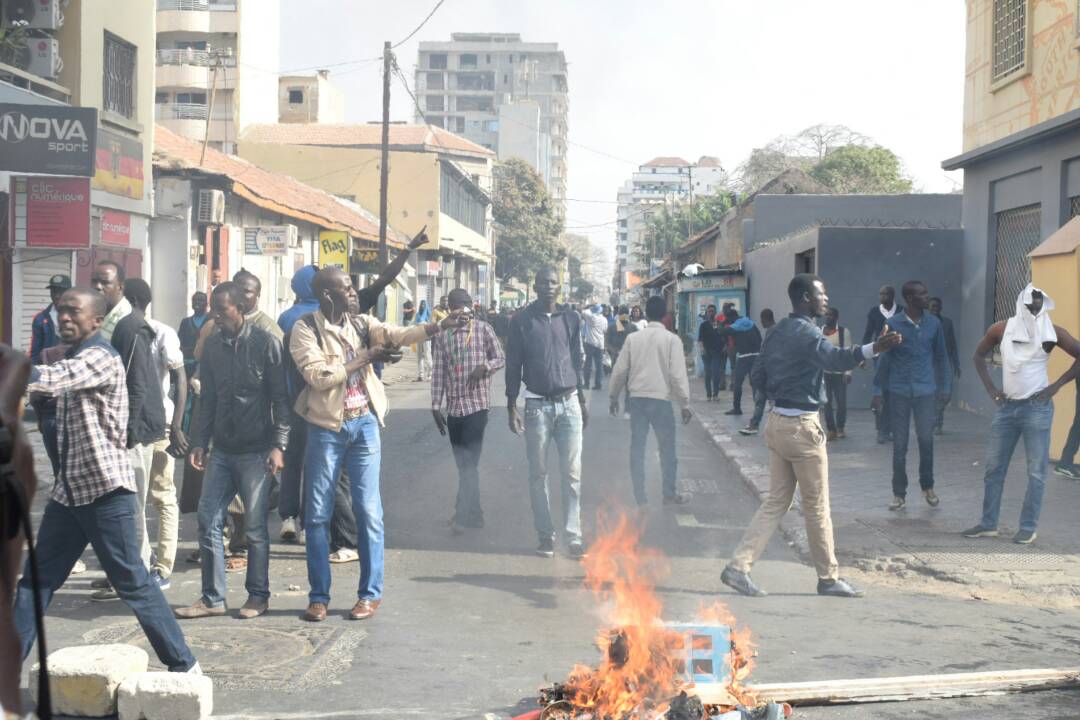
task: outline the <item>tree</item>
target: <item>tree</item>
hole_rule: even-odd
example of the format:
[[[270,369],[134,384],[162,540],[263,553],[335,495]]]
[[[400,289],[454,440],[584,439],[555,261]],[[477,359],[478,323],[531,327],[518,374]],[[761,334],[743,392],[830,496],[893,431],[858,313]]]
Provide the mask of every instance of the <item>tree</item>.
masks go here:
[[[836,193],[859,194],[893,194],[912,192],[912,180],[904,174],[901,161],[892,151],[881,146],[868,147],[857,145],[847,145],[831,151],[810,170],[810,175]]]
[[[728,192],[722,192],[715,195],[696,197],[694,202],[692,227],[689,221],[690,210],[689,203],[678,203],[672,207],[664,206],[657,210],[647,221],[647,231],[642,242],[637,243],[633,253],[641,259],[644,269],[648,269],[653,258],[666,257],[672,250],[685,244],[690,239],[688,234],[691,230],[696,234],[715,224],[734,204],[734,196]]]
[[[502,282],[514,278],[527,283],[532,275],[541,268],[556,263],[565,257],[566,251],[558,240],[563,227],[562,220],[557,214],[542,179],[535,170],[524,161],[515,158],[496,164],[494,171],[495,188],[493,202],[493,214],[497,238],[496,247],[497,275]]]
[[[584,278],[578,278],[575,284],[571,295],[572,299],[578,302],[585,302],[593,295],[595,288],[592,282]]]
[[[789,169],[799,169],[807,172],[838,148],[852,145],[865,146],[870,142],[867,137],[843,125],[832,125],[818,124],[804,129],[795,135],[779,136],[768,143],[765,147],[754,149],[749,157],[736,169],[736,184],[741,194],[747,195],[753,193],[782,172]]]

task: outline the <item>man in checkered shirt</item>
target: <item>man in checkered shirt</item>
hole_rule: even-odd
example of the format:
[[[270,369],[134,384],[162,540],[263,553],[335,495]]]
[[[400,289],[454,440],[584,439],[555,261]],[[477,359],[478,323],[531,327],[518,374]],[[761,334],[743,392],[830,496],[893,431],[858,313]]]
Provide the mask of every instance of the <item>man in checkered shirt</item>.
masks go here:
[[[450,522],[453,534],[460,534],[467,528],[482,528],[484,523],[480,502],[478,465],[489,411],[490,379],[492,374],[506,364],[501,345],[491,325],[470,316],[472,300],[466,289],[454,289],[448,296],[450,313],[470,318],[463,326],[444,331],[432,340],[433,367],[432,376],[432,413],[439,432],[445,436],[449,430],[450,442],[459,473],[459,484],[455,512]],[[443,416],[444,399],[448,417]]]
[[[57,396],[57,416],[60,468],[39,527],[36,544],[43,605],[47,607],[55,591],[62,586],[87,544],[91,545],[121,599],[133,610],[158,658],[171,672],[199,672],[198,665],[161,590],[140,558],[138,526],[141,521],[135,482],[126,447],[128,404],[125,369],[116,350],[99,333],[107,311],[103,295],[85,288],[66,291],[57,306],[59,334],[71,348],[64,359],[51,366],[34,367],[28,390]],[[15,623],[21,639],[23,659],[30,653],[36,638],[30,569],[26,567],[17,588]]]

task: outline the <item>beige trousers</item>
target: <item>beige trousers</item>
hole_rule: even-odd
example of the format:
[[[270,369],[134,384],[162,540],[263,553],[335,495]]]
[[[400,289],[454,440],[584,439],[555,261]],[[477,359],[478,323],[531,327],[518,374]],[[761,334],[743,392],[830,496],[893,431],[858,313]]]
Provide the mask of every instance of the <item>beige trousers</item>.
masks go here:
[[[158,517],[158,535],[155,553],[156,557],[153,569],[159,571],[163,577],[168,578],[172,573],[177,549],[179,522],[179,511],[174,476],[175,459],[165,451],[169,446],[169,439],[163,439],[154,444],[149,487],[149,501],[156,510]]]
[[[769,416],[765,434],[766,443],[771,452],[771,480],[768,495],[756,513],[732,557],[731,566],[741,572],[749,572],[753,564],[762,553],[791,505],[796,488],[800,490],[809,546],[815,568],[820,579],[835,580],[838,576],[838,565],[835,555],[828,486],[828,462],[825,433],[822,428],[818,412],[792,417],[784,416],[773,412]]]
[[[137,492],[137,497],[139,508],[139,516],[137,520],[138,540],[140,547],[140,553],[145,566],[150,569],[151,550],[148,538],[146,523],[146,506],[153,455],[153,445],[145,444],[128,449],[129,460],[133,471]]]

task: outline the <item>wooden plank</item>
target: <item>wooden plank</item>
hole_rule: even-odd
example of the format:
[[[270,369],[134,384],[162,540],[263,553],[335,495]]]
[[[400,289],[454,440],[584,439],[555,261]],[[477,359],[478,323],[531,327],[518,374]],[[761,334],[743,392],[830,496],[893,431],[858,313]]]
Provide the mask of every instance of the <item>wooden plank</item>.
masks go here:
[[[908,676],[884,678],[854,679],[793,683],[760,684],[752,686],[762,700],[770,700],[798,705],[821,705],[994,695],[1055,689],[1080,687],[1080,667],[1059,669],[1034,669],[1006,671]],[[703,683],[695,686],[693,690],[705,704],[724,704],[728,696],[728,688],[721,684]]]

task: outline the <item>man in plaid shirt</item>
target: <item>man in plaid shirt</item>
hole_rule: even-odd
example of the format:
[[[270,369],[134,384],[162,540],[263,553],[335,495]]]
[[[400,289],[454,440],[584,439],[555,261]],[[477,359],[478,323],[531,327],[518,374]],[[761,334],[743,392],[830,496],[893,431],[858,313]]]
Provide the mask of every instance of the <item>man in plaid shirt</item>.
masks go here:
[[[468,318],[464,324],[435,336],[432,342],[433,367],[432,378],[432,413],[439,432],[445,436],[449,430],[450,443],[459,472],[459,484],[455,513],[450,523],[453,534],[461,534],[464,528],[482,528],[484,523],[479,496],[479,480],[478,467],[490,404],[489,400],[491,375],[505,365],[505,356],[491,324],[469,317],[472,299],[465,289],[454,289],[448,296],[450,314]],[[445,398],[448,418],[442,415]]]
[[[141,520],[133,474],[126,448],[128,404],[125,369],[116,350],[99,333],[107,311],[103,295],[86,289],[75,289],[65,292],[57,307],[59,332],[63,342],[72,345],[65,359],[51,366],[34,367],[28,390],[58,396],[57,416],[60,469],[39,527],[36,545],[43,603],[47,607],[55,591],[62,586],[88,543],[92,546],[119,597],[132,609],[162,663],[173,672],[199,672],[197,664],[161,590],[140,558],[138,527]],[[36,639],[31,574],[27,566],[18,585],[14,622],[21,638],[23,659],[28,655]]]

